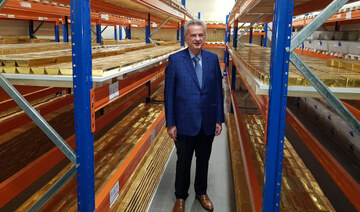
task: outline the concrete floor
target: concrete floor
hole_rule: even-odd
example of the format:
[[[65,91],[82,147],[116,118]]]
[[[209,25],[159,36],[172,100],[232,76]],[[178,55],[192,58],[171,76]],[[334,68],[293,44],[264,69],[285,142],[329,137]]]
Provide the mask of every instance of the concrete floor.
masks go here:
[[[236,211],[236,206],[230,158],[230,154],[228,146],[227,129],[224,123],[223,125],[223,131],[217,138],[216,136],[213,144],[212,153],[209,166],[208,186],[208,190],[207,192],[214,205],[214,211],[229,212]],[[148,212],[167,212],[172,211],[176,199],[174,194],[175,172],[176,162],[177,158],[175,148],[171,155],[157,190],[149,207]],[[195,155],[192,162],[191,183],[189,190],[189,196],[186,201],[185,206],[185,211],[190,212],[205,211],[200,204],[198,200],[195,199],[195,193],[193,184],[195,177]]]

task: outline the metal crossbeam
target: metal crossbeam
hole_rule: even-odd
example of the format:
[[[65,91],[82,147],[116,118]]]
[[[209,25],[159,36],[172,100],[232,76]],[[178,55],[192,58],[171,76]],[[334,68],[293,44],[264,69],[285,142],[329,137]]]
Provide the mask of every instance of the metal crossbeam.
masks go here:
[[[106,30],[108,26],[104,26],[106,27],[100,32],[102,33]]]
[[[249,31],[251,27],[254,27],[252,26],[260,20],[260,18],[261,18],[265,15],[261,13],[254,21],[255,22],[253,22],[243,31],[242,32],[237,39],[239,40],[246,32],[247,34],[247,31]]]
[[[360,123],[353,115],[329,89],[312,71],[301,59],[296,53],[292,52],[290,55],[290,60],[292,63],[305,77],[328,103],[332,106],[353,130],[360,136]]]
[[[54,185],[32,206],[28,211],[31,212],[35,212],[40,210],[40,208],[44,206],[60,189],[73,177],[76,172],[76,166],[72,166]]]
[[[70,160],[72,163],[77,164],[76,161],[76,155],[75,153],[72,149],[62,138],[46,121],[31,105],[9,82],[0,72],[0,85],[5,91],[22,109],[50,139]]]
[[[159,26],[158,28],[157,28],[151,33],[149,37],[152,37],[165,23],[169,20],[170,16],[168,16]]]
[[[1,0],[0,5],[0,11],[2,9],[5,4],[6,4],[7,0]]]
[[[237,41],[242,48],[244,48],[244,44],[238,40]]]
[[[322,11],[308,24],[298,33],[295,35],[291,42],[290,52],[291,50],[291,52],[295,49],[306,39],[327,20],[334,14],[345,4],[349,1],[347,0],[334,0]]]
[[[34,34],[37,32],[44,23],[44,21],[42,21],[34,31]]]

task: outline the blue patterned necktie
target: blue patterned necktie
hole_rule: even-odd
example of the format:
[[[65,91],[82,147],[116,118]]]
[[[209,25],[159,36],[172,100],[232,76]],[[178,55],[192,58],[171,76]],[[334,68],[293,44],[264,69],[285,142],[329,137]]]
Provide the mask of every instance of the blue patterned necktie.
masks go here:
[[[198,80],[200,87],[202,87],[202,68],[199,62],[200,61],[200,57],[199,59],[196,55],[193,59],[193,60],[195,64],[195,70]]]

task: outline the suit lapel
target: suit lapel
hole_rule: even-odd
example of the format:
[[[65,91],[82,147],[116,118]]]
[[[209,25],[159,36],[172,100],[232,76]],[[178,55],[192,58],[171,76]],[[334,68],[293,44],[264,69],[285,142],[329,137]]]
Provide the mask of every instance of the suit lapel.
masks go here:
[[[195,71],[195,69],[193,65],[193,63],[191,59],[190,54],[188,49],[186,49],[183,51],[183,55],[184,59],[183,62],[186,68],[186,69],[195,83],[199,89],[200,90],[201,90],[199,84]]]

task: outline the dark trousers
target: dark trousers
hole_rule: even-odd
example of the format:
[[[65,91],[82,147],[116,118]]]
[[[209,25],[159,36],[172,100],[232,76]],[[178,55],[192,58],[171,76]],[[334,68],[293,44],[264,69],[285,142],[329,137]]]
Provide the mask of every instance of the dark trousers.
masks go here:
[[[180,198],[185,200],[188,196],[188,191],[190,184],[190,176],[191,164],[194,151],[195,151],[196,161],[196,173],[195,182],[194,186],[196,195],[202,195],[206,194],[207,186],[208,168],[208,164],[211,153],[212,143],[214,139],[214,135],[207,135],[201,130],[199,134],[195,136],[177,135],[177,139],[175,142],[178,157],[176,165],[175,193],[176,198],[179,199]]]

